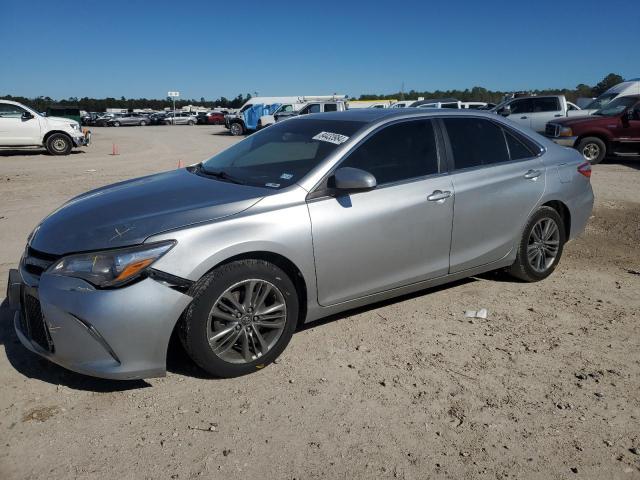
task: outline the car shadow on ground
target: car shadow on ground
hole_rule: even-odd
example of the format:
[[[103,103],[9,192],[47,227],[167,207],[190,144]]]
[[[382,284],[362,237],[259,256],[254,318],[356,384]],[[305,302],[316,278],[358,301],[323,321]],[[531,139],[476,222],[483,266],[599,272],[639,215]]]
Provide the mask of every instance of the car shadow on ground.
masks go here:
[[[44,149],[23,149],[25,150],[17,149],[4,149],[0,148],[0,157],[23,156],[36,156],[40,155],[45,156],[52,156]],[[72,150],[69,155],[73,155],[84,154],[85,152],[81,150]]]
[[[71,389],[95,392],[113,392],[150,387],[148,383],[143,380],[111,380],[95,378],[69,371],[27,350],[19,341],[13,327],[13,313],[8,306],[8,300],[4,299],[0,307],[0,345],[4,346],[6,356],[10,364],[20,373],[29,378],[40,380],[55,385],[62,385]]]
[[[610,157],[606,158],[603,162],[605,164],[616,164],[629,167],[640,171],[640,156],[635,157],[627,157],[629,158],[621,157]]]
[[[91,377],[69,371],[31,352],[22,346],[15,333],[13,326],[13,313],[8,307],[7,299],[0,306],[0,344],[4,346],[8,360],[17,371],[30,378],[35,378],[52,384],[63,385],[72,389],[97,392],[106,392],[123,391],[148,387],[151,385],[143,380],[110,380]],[[482,279],[488,281],[517,281],[502,272],[490,272],[481,276],[462,279],[454,282],[367,305],[326,317],[317,321],[299,326],[296,333],[323,326],[352,316],[369,312],[391,305],[459,286]],[[213,380],[217,379],[209,374],[194,363],[184,349],[179,339],[176,328],[169,343],[167,355],[167,371],[176,374],[200,379]],[[393,319],[377,316],[370,321],[392,321]]]

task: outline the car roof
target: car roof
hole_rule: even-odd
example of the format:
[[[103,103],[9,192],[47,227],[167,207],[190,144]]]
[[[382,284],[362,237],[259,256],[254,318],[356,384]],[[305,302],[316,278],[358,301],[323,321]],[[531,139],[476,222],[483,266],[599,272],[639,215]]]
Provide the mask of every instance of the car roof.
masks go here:
[[[428,117],[441,115],[482,116],[489,118],[497,118],[496,114],[477,110],[459,109],[416,108],[411,107],[407,108],[391,108],[385,109],[375,108],[354,109],[338,112],[317,113],[294,117],[298,119],[314,119],[352,121],[356,121],[368,124],[391,119],[395,117]]]

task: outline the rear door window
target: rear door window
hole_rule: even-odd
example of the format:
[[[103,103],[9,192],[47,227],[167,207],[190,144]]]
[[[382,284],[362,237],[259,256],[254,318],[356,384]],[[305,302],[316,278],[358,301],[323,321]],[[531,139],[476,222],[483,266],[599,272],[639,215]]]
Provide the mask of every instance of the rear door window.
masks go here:
[[[521,141],[513,134],[507,130],[504,130],[504,132],[507,143],[509,154],[511,160],[519,160],[534,157],[534,153]]]
[[[337,104],[333,103],[327,103],[329,104],[324,104],[324,112],[330,112],[337,111]]]
[[[455,168],[457,170],[504,162],[510,160],[506,142],[501,127],[492,122],[482,118],[444,118],[443,121],[445,125],[452,151]]]

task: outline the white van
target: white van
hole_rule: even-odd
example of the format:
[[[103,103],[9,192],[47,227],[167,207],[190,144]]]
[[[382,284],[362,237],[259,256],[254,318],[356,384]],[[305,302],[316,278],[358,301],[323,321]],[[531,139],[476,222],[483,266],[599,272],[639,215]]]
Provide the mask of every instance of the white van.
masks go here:
[[[617,84],[609,89],[592,101],[581,110],[569,112],[568,116],[579,116],[590,115],[607,105],[610,102],[616,98],[634,95],[640,95],[640,78],[636,78]]]

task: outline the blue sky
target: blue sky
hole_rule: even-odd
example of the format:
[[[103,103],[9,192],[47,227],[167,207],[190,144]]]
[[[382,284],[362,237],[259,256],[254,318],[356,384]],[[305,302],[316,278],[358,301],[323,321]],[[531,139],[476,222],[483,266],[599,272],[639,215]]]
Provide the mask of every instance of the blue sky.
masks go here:
[[[0,0],[0,94],[65,98],[70,96],[163,98],[168,90],[179,90],[184,98],[212,98],[257,92],[261,95],[299,95],[383,93],[398,92],[403,81],[407,91],[481,87],[504,90],[573,87],[579,83],[596,84],[606,73],[615,72],[626,78],[640,77],[640,1],[547,0],[529,1],[332,1],[145,1],[139,0],[65,1]]]

